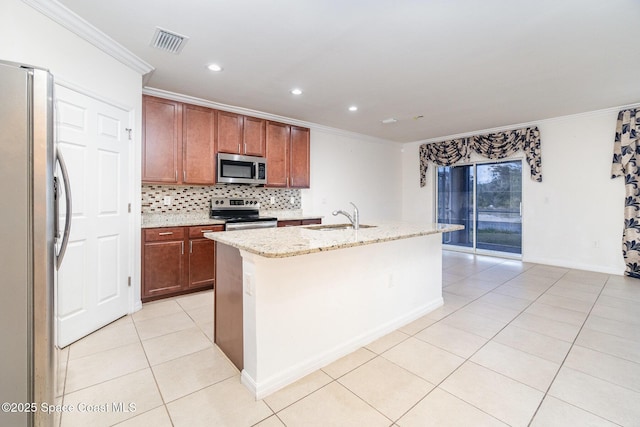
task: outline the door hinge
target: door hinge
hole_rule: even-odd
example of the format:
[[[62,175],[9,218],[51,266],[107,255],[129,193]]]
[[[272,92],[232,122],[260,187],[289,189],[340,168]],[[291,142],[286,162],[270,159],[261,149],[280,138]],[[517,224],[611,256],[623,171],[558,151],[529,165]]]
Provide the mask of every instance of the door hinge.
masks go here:
[[[125,128],[125,130],[128,134],[128,140],[132,141],[132,128]]]
[[[128,279],[128,287],[131,287],[131,276],[129,276]]]
[[[128,213],[131,213],[132,209],[132,207],[131,203],[128,203]]]

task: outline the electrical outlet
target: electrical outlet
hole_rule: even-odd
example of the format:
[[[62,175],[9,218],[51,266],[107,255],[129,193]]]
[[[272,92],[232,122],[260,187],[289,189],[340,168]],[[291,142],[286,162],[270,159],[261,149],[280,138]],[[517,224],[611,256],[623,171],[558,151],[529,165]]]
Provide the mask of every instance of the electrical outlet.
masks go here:
[[[163,202],[164,206],[171,206],[171,197],[169,196],[164,196]]]
[[[272,196],[270,198],[270,204],[273,205],[275,204],[275,198],[276,197]]]

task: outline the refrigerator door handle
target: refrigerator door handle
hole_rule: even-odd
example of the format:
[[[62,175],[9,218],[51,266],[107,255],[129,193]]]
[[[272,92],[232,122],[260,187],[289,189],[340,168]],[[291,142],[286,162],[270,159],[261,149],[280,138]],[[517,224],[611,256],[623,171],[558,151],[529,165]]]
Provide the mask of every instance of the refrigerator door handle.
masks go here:
[[[65,225],[60,249],[56,259],[56,268],[59,269],[60,267],[66,251],[69,239],[71,224],[72,206],[71,191],[67,168],[62,154],[59,150],[56,150],[57,161],[59,163],[65,190],[66,207],[65,214]],[[56,197],[56,206],[59,202]],[[55,222],[57,223],[58,219],[56,216]],[[56,207],[56,213],[58,210]]]

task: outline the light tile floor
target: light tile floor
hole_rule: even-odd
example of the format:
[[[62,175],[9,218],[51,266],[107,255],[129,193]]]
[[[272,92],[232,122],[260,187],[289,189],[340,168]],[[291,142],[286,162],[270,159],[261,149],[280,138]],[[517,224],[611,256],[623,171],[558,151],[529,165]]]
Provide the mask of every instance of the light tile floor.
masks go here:
[[[528,426],[640,426],[640,280],[482,256],[447,252],[443,256],[444,306],[337,361],[262,400],[255,401],[240,382],[238,372],[212,342],[214,293],[210,291],[146,304],[141,311],[113,323],[65,349],[66,373],[64,404],[74,404],[135,403],[135,412],[78,412],[61,414],[61,426],[282,426]]]

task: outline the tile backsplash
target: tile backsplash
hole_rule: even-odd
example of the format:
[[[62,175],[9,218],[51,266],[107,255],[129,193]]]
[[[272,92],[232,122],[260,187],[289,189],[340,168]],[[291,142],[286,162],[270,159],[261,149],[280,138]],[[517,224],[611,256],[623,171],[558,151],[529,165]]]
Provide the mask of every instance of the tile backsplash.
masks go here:
[[[301,208],[301,194],[299,189],[278,189],[228,184],[216,186],[179,186],[157,185],[141,185],[141,207],[142,213],[172,213],[205,212],[210,209],[210,202],[213,197],[238,198],[251,198],[260,200],[262,209],[292,210]],[[165,206],[163,200],[167,195],[171,198],[171,206]],[[275,203],[270,203],[272,196]]]

